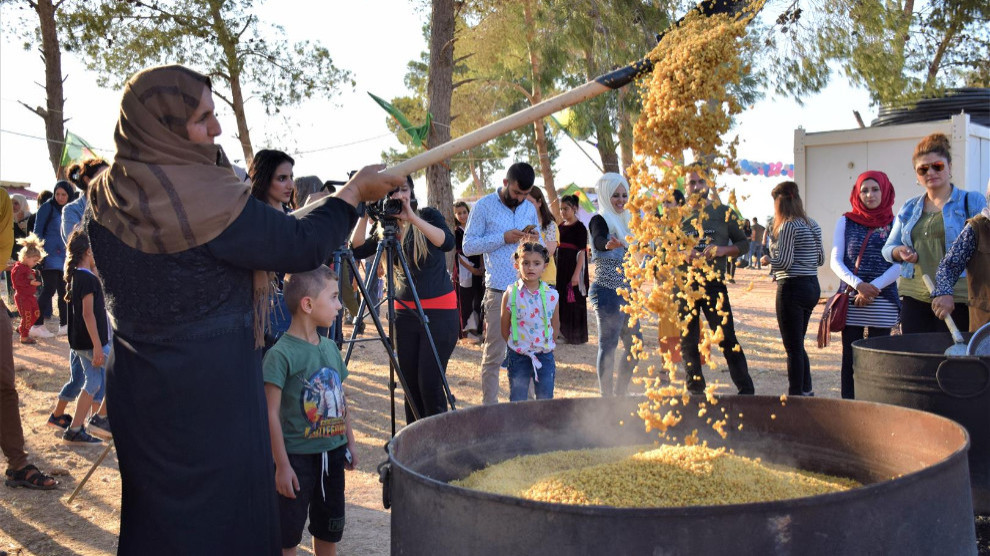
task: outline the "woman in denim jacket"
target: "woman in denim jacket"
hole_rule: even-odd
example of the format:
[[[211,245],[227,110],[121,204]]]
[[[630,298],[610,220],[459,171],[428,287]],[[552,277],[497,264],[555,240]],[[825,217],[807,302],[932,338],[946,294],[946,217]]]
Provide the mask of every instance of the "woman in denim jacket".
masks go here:
[[[939,263],[969,219],[979,213],[986,205],[986,200],[978,192],[967,192],[951,184],[951,159],[949,139],[943,134],[936,133],[923,138],[916,147],[913,157],[913,163],[920,183],[927,190],[924,194],[907,201],[894,220],[893,227],[882,252],[887,261],[901,264],[901,276],[897,287],[901,296],[901,324],[903,333],[915,333],[947,331],[947,327],[932,311],[930,293],[922,280],[923,273],[934,278]],[[954,308],[952,317],[960,329],[968,329],[968,290],[966,280],[961,277],[953,287]]]

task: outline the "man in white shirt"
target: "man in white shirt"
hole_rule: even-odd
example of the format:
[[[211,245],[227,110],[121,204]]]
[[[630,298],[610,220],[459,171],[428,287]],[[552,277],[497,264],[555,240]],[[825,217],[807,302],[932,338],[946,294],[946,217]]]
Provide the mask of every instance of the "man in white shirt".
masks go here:
[[[499,190],[480,199],[470,214],[464,236],[463,251],[468,256],[483,254],[485,266],[485,282],[486,290],[484,298],[485,324],[482,371],[482,385],[483,403],[487,405],[498,403],[500,365],[505,356],[506,342],[502,337],[500,328],[501,310],[500,304],[504,291],[516,280],[518,275],[514,267],[513,255],[520,241],[538,241],[538,218],[534,205],[525,201],[535,179],[535,171],[529,164],[520,162],[512,165],[508,170],[502,186]],[[532,233],[525,232],[529,226]]]

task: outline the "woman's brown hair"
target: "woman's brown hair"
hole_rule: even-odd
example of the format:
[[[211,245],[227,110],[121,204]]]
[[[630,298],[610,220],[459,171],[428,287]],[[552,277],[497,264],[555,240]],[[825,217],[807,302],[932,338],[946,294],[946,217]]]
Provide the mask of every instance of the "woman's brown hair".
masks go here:
[[[101,171],[109,166],[108,162],[101,158],[87,158],[87,159],[74,163],[67,168],[67,178],[81,191],[86,191],[88,187],[88,182],[92,180]]]
[[[537,210],[540,223],[540,228],[545,231],[555,222],[553,215],[549,208],[541,189],[537,186],[533,186],[528,191],[528,196],[538,201],[541,204]]]
[[[267,204],[268,200],[267,195],[278,166],[286,162],[291,163],[294,167],[295,162],[293,158],[284,152],[275,150],[265,149],[257,152],[253,158],[248,171],[248,175],[251,183],[251,195]]]
[[[951,146],[948,137],[942,133],[933,133],[923,138],[916,146],[912,159],[912,161],[916,161],[921,157],[928,154],[935,154],[945,158],[947,162],[952,163],[950,151]]]
[[[773,233],[775,237],[783,224],[789,221],[800,219],[810,226],[810,223],[805,212],[799,193],[798,185],[792,181],[784,181],[775,186],[772,191],[775,207],[774,225]]]

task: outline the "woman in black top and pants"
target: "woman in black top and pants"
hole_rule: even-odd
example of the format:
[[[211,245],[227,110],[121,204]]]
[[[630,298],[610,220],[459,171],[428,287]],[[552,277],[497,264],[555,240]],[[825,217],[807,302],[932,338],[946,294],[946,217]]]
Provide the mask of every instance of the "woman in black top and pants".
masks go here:
[[[410,277],[404,275],[400,263],[395,261],[396,275],[395,310],[396,349],[401,373],[409,390],[406,394],[405,405],[407,424],[411,424],[415,419],[409,404],[414,402],[420,418],[446,412],[447,401],[441,378],[445,373],[447,364],[457,342],[460,328],[456,294],[447,270],[445,253],[454,249],[455,240],[441,213],[433,208],[414,209],[415,197],[411,178],[391,195],[391,199],[402,200],[403,210],[395,216],[400,222],[399,238],[412,275],[411,279],[423,306],[442,367],[439,369],[428,339],[416,313],[416,307],[409,283]],[[380,226],[376,225],[371,237],[366,237],[367,215],[359,221],[352,236],[352,248],[355,258],[362,259],[375,255],[380,239]]]

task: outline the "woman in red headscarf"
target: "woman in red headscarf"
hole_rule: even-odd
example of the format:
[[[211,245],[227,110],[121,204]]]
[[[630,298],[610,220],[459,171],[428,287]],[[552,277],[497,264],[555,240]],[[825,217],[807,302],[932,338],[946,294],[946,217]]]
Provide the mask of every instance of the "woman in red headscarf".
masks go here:
[[[842,332],[841,396],[847,399],[854,398],[852,351],[851,344],[868,333],[869,337],[887,336],[898,320],[900,308],[896,282],[899,275],[899,265],[893,265],[883,258],[882,249],[890,232],[894,216],[892,209],[895,198],[893,186],[885,173],[877,171],[868,171],[859,175],[850,195],[851,210],[838,219],[834,235],[830,266],[842,282],[839,287],[855,289],[855,296],[851,295],[845,327]]]

